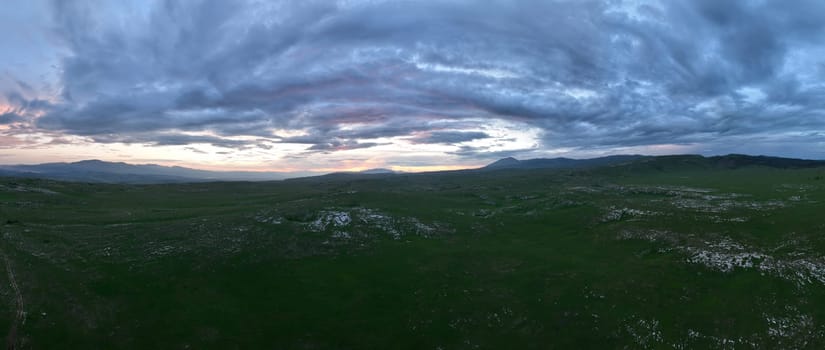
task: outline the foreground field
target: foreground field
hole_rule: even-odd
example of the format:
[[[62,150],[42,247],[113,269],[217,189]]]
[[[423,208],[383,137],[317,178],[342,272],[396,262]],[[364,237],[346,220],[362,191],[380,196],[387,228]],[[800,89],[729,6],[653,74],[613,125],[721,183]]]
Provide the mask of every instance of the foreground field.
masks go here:
[[[427,348],[431,349],[526,348],[824,348],[825,339],[825,169],[777,169],[757,167],[723,170],[667,164],[655,167],[619,167],[575,171],[521,170],[410,175],[340,176],[266,183],[217,183],[138,186],[65,183],[42,180],[0,179],[0,243],[5,271],[0,276],[0,324],[11,344],[23,348]]]

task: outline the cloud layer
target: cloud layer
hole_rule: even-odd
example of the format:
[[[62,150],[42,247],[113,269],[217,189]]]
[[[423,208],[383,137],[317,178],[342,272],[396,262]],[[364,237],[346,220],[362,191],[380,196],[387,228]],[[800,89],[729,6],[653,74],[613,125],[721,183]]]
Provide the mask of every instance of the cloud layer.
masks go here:
[[[438,150],[463,157],[489,157],[504,153],[567,150],[621,150],[629,147],[669,145],[705,145],[722,149],[752,142],[763,146],[772,142],[801,156],[825,156],[810,149],[825,146],[825,9],[823,1],[484,1],[294,1],[274,2],[213,0],[141,2],[131,5],[55,1],[50,24],[64,53],[60,60],[59,95],[49,102],[19,98],[0,114],[0,124],[27,123],[35,130],[88,137],[96,142],[165,145],[208,144],[225,148],[278,150],[282,144],[303,145],[291,157],[393,146]]]

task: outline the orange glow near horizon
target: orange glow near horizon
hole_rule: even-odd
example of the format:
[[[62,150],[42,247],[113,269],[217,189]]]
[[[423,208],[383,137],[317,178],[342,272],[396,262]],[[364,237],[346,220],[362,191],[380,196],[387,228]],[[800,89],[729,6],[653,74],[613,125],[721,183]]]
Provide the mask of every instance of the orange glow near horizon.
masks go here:
[[[412,173],[461,170],[478,168],[485,165],[442,165],[420,166],[397,166],[383,167],[379,165],[372,166],[332,167],[305,168],[289,167],[276,167],[270,166],[266,167],[235,165],[230,166],[210,164],[193,163],[177,161],[158,161],[150,163],[165,166],[177,166],[195,169],[213,171],[231,171],[258,172],[262,173],[271,172],[296,173],[323,173],[346,172],[359,172],[379,168],[389,169],[395,171]],[[132,164],[146,164],[144,163],[129,163]]]
[[[346,172],[357,172],[380,168],[410,173],[460,170],[478,168],[484,166],[484,164],[440,165],[418,166],[385,166],[383,162],[379,160],[372,160],[360,161],[347,160],[338,162],[340,166],[327,166],[305,167],[271,165],[263,166],[250,163],[244,164],[221,164],[179,161],[125,162],[133,164],[140,164],[151,163],[166,166],[176,166],[213,171],[229,171],[266,172],[275,172],[298,173],[302,172],[321,173]]]

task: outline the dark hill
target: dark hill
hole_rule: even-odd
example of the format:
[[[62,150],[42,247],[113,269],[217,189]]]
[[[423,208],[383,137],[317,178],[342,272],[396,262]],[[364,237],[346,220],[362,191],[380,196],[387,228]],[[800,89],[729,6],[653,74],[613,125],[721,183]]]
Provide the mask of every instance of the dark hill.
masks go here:
[[[616,155],[603,157],[586,159],[556,158],[539,158],[524,160],[520,160],[510,157],[501,159],[486,166],[479,170],[517,169],[564,169],[583,168],[613,165],[631,162],[651,157],[636,155]]]
[[[736,169],[750,167],[762,167],[782,169],[809,168],[825,166],[825,161],[763,156],[755,156],[736,154],[706,157],[699,155],[674,155],[650,157],[615,167],[614,169],[626,172],[663,171],[706,170]]]
[[[48,163],[32,165],[6,165],[0,166],[0,176],[40,178],[69,181],[115,183],[134,183],[139,184],[220,181],[262,181],[279,180],[291,177],[311,175],[311,173],[261,172],[227,171],[210,171],[174,166],[164,166],[153,164],[131,164],[120,162],[109,162],[98,160],[86,160],[70,163]]]

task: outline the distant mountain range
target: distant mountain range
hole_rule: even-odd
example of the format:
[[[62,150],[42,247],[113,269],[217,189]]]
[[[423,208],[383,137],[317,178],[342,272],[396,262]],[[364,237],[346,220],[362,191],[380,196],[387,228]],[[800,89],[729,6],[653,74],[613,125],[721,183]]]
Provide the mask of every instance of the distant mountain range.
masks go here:
[[[477,170],[484,171],[506,169],[565,169],[590,168],[608,166],[624,166],[637,169],[655,169],[662,170],[678,168],[694,168],[698,169],[717,168],[730,169],[751,166],[756,166],[778,168],[800,168],[821,167],[825,166],[825,160],[814,160],[734,154],[729,155],[705,157],[700,155],[678,155],[656,156],[628,155],[619,155],[585,159],[555,158],[543,158],[520,160],[510,157],[501,159]]]
[[[705,157],[700,155],[674,155],[651,157],[627,164],[623,166],[624,170],[631,171],[637,171],[654,170],[658,171],[683,170],[726,169],[734,169],[748,167],[764,167],[781,169],[804,168],[825,167],[825,160],[815,160],[762,156],[756,156],[737,154],[729,154],[729,155]]]
[[[358,172],[358,173],[365,174],[392,174],[401,173],[390,169],[382,168],[372,168],[374,169],[369,169]]]
[[[483,170],[512,169],[528,169],[551,168],[565,169],[591,167],[611,165],[633,162],[641,159],[650,158],[650,156],[632,155],[616,155],[603,157],[586,159],[556,158],[540,158],[524,160],[520,160],[510,157],[504,158],[490,164],[480,169]]]
[[[369,177],[403,174],[405,172],[396,171],[384,168],[375,168],[361,171],[347,171],[335,172],[314,176],[310,176],[298,178],[292,178],[288,180],[303,181],[325,181],[330,180],[335,181],[351,179],[359,179]]]
[[[48,163],[32,165],[0,165],[0,176],[43,178],[68,181],[141,184],[222,181],[263,181],[280,180],[288,178],[317,175],[317,173],[305,172],[255,172],[233,171],[210,171],[174,166],[164,166],[153,164],[146,164],[138,165],[119,162],[107,162],[99,160],[86,160],[72,163]]]
[[[108,162],[97,160],[87,160],[71,163],[49,163],[33,165],[0,165],[0,176],[32,178],[42,178],[67,181],[144,184],[222,181],[267,181],[306,177],[315,177],[322,174],[309,172],[270,172],[208,171],[175,166],[170,167],[153,164],[136,165],[119,162]],[[707,157],[696,155],[653,156],[631,155],[618,155],[586,159],[556,158],[543,158],[520,160],[510,157],[501,159],[481,168],[465,170],[475,172],[514,169],[580,169],[602,167],[622,167],[627,170],[660,170],[694,168],[698,169],[717,168],[727,169],[751,166],[782,168],[796,168],[825,167],[825,160],[810,160],[774,157],[731,154],[731,155]],[[338,172],[324,175],[318,178],[357,178],[363,176],[393,175],[402,173],[388,169],[378,168],[357,172]]]

